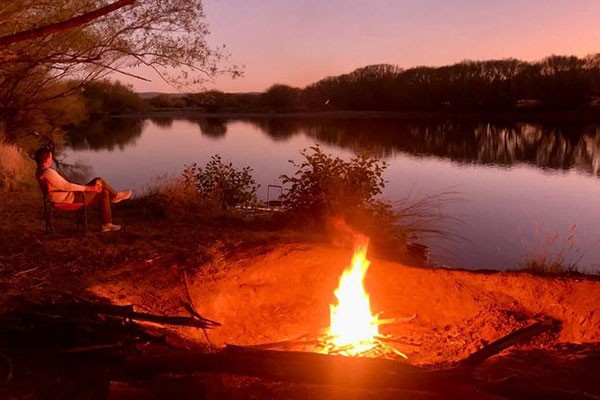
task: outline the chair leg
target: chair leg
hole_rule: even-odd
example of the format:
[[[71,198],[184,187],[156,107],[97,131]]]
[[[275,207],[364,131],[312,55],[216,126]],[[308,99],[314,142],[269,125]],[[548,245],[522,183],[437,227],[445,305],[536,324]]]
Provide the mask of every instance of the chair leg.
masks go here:
[[[84,205],[82,209],[83,219],[83,230],[85,234],[87,231],[87,210],[85,204]]]
[[[80,226],[81,226],[84,233],[87,232],[87,217],[86,208],[85,206],[80,209],[77,212],[76,220],[77,224],[77,229],[78,231]]]
[[[76,230],[79,231],[80,227],[81,224],[82,226],[81,210],[77,210],[75,215],[76,217],[75,222],[76,220]]]
[[[47,234],[53,234],[53,215],[52,208],[48,206],[45,210],[44,214],[45,224],[45,230]]]

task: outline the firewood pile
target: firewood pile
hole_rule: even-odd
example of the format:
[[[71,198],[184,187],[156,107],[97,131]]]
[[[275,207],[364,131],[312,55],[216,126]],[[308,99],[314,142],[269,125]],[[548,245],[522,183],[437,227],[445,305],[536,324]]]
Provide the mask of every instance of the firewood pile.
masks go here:
[[[13,299],[0,316],[0,380],[6,384],[0,386],[0,397],[31,384],[32,371],[41,366],[45,373],[67,369],[76,369],[79,377],[85,371],[92,371],[95,382],[103,388],[94,392],[102,397],[120,398],[119,393],[126,393],[132,381],[138,387],[145,381],[148,387],[156,388],[156,382],[167,376],[184,376],[190,379],[177,381],[177,387],[197,384],[193,377],[198,373],[214,373],[251,376],[278,382],[322,384],[378,390],[390,389],[411,393],[426,393],[428,398],[459,398],[466,393],[476,389],[487,393],[509,393],[508,398],[519,398],[524,390],[514,388],[510,380],[498,382],[482,382],[473,375],[474,369],[486,360],[511,346],[525,342],[542,333],[557,329],[557,322],[545,317],[488,345],[456,364],[439,369],[413,366],[406,362],[381,358],[367,358],[293,351],[298,344],[306,344],[303,338],[250,347],[230,346],[220,349],[205,347],[193,348],[173,344],[163,328],[169,325],[205,330],[217,328],[219,323],[203,317],[189,301],[185,306],[190,315],[166,316],[140,312],[132,306],[115,305],[64,294],[60,299],[42,303],[31,303],[23,299]],[[527,395],[533,398],[547,396],[577,398],[574,394],[530,389]]]

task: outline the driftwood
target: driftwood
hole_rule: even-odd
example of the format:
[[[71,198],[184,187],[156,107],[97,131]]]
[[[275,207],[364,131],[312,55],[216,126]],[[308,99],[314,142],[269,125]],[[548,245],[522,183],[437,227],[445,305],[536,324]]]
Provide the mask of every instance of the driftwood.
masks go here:
[[[138,357],[127,360],[125,367],[120,372],[124,377],[147,378],[162,373],[190,374],[196,372],[215,372],[246,375],[275,380],[372,388],[382,388],[437,391],[454,390],[474,385],[475,381],[472,375],[472,370],[490,357],[511,346],[528,341],[535,336],[556,328],[556,323],[551,320],[543,320],[516,331],[490,344],[448,369],[424,369],[402,362],[383,359],[339,356],[302,352],[269,350],[260,346],[244,347],[229,345],[218,353],[193,353],[159,356]]]
[[[309,383],[341,385],[351,387],[408,389],[413,390],[429,390],[433,387],[437,390],[455,389],[473,383],[473,378],[459,369],[437,370],[426,370],[404,363],[383,359],[336,356],[313,353],[264,350],[230,345],[218,353],[191,353],[163,356],[136,357],[129,359],[123,369],[118,372],[118,378],[138,379],[143,378],[151,378],[161,373],[190,374],[196,372],[208,372],[238,374],[283,381]]]
[[[190,317],[186,316],[167,316],[148,313],[136,312],[133,305],[127,305],[123,306],[105,303],[95,303],[79,297],[73,297],[73,301],[62,304],[29,304],[27,308],[33,312],[41,312],[59,317],[67,318],[72,315],[76,315],[85,318],[91,315],[98,314],[129,319],[132,320],[143,321],[166,325],[186,326],[204,329],[210,329],[221,325],[220,323],[203,317],[196,313]]]
[[[534,337],[546,332],[552,331],[557,329],[561,326],[557,321],[550,318],[546,318],[517,330],[491,343],[467,357],[459,363],[459,367],[466,368],[473,368],[479,365],[489,358],[514,345],[527,342]]]

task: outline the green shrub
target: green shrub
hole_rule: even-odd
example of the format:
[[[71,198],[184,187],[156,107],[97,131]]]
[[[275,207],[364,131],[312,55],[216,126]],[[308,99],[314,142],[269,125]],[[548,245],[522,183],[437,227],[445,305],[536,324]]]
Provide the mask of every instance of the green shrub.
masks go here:
[[[287,210],[293,214],[310,218],[318,222],[325,222],[326,218],[330,216],[350,215],[359,212],[368,211],[373,208],[381,209],[385,206],[379,201],[375,200],[375,196],[380,195],[386,183],[381,175],[387,166],[386,162],[375,158],[371,158],[366,154],[360,154],[348,161],[324,153],[319,146],[314,146],[307,149],[302,150],[301,155],[306,159],[302,163],[290,162],[298,169],[293,176],[281,175],[282,183],[289,186],[283,197],[284,204]]]
[[[254,205],[257,201],[256,194],[258,187],[252,175],[252,169],[249,167],[245,167],[240,170],[236,169],[232,163],[223,163],[220,155],[213,155],[205,167],[198,167],[196,163],[185,167],[183,176],[186,187],[193,187],[203,198],[211,200],[223,209],[230,207],[240,206],[245,207]]]
[[[356,239],[358,233],[368,236],[374,248],[380,255],[404,262],[427,264],[427,247],[417,243],[427,236],[448,237],[445,224],[450,218],[443,211],[445,204],[458,200],[456,193],[450,192],[416,198],[407,197],[398,201],[392,202],[378,198],[385,187],[383,173],[388,166],[386,162],[365,154],[359,154],[347,161],[324,153],[318,145],[301,151],[304,161],[300,163],[289,161],[298,169],[292,176],[284,175],[280,177],[288,188],[283,197],[283,203],[290,221],[306,224],[308,222],[330,231],[336,241],[340,240],[347,242]],[[411,248],[420,247],[422,255],[413,257]]]

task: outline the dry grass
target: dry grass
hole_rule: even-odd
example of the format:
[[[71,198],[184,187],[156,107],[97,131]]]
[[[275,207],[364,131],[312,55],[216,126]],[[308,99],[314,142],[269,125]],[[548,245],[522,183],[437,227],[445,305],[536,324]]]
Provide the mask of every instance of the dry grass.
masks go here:
[[[21,190],[26,187],[31,187],[33,183],[34,167],[34,163],[30,160],[27,157],[19,147],[13,144],[8,143],[0,139],[0,191],[14,191]]]
[[[145,189],[140,196],[136,197],[131,204],[141,208],[149,216],[161,218],[183,218],[191,216],[196,216],[211,217],[219,215],[222,210],[220,205],[217,199],[201,196],[196,189],[186,184],[183,177],[175,177],[167,175],[161,175],[155,179],[153,184]]]
[[[578,266],[579,261],[583,258],[583,254],[578,246],[576,234],[576,225],[572,224],[569,229],[568,235],[561,236],[558,232],[548,233],[541,234],[539,224],[535,224],[534,229],[534,237],[531,242],[524,238],[522,240],[522,244],[525,251],[525,256],[521,266],[523,270],[534,273],[547,274],[555,274],[576,273],[580,272]]]
[[[393,209],[396,229],[405,237],[410,240],[421,240],[427,237],[440,237],[449,239],[457,233],[451,232],[449,228],[450,223],[460,222],[459,216],[455,216],[448,214],[447,209],[449,205],[459,202],[464,201],[463,193],[455,191],[445,191],[440,193],[427,195],[420,197],[415,197],[410,194],[404,198],[393,203]]]

